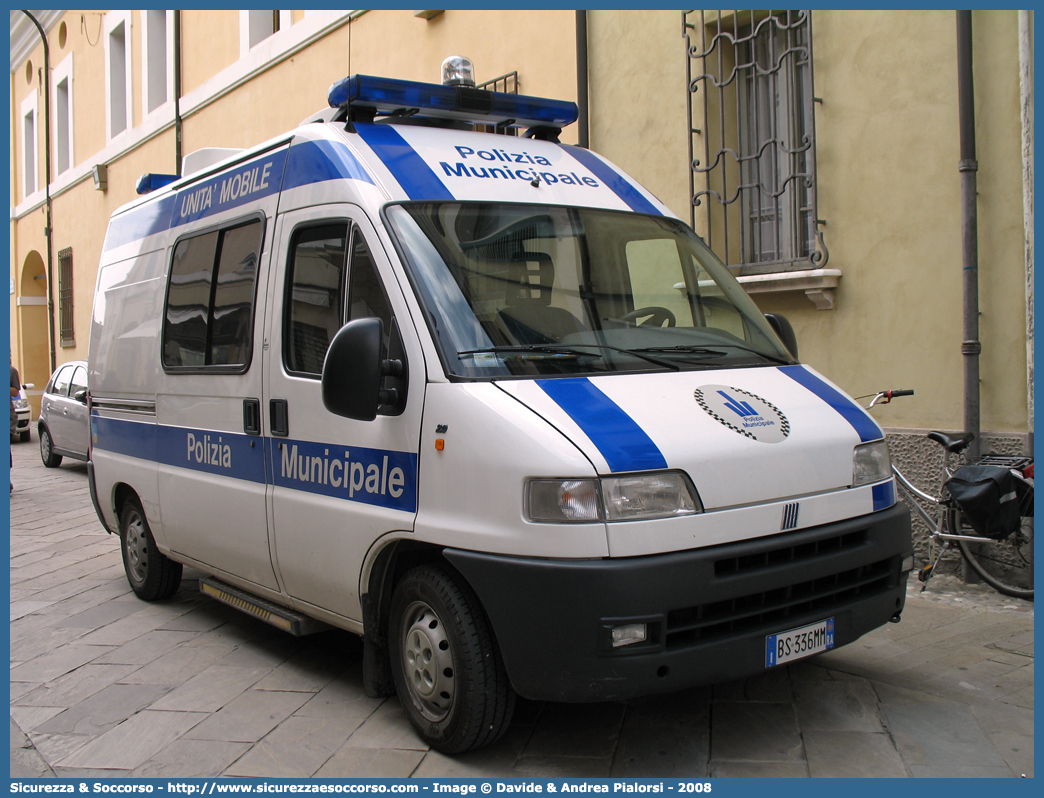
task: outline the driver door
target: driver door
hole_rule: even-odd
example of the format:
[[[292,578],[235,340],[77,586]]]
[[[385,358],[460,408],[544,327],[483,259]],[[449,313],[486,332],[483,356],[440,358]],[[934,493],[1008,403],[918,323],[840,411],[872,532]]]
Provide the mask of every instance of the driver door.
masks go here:
[[[314,208],[284,213],[278,218],[276,254],[283,262],[273,283],[267,336],[270,347],[266,377],[269,405],[269,494],[278,568],[286,592],[298,603],[316,606],[350,619],[361,620],[359,571],[374,541],[389,533],[413,530],[416,509],[418,448],[424,385],[423,361],[419,341],[389,262],[374,230],[360,209],[349,205],[326,205],[319,219]],[[322,403],[320,379],[327,346],[347,320],[376,316],[384,321],[385,343],[393,326],[399,331],[409,376],[405,402],[398,415],[380,415],[368,422],[332,415]]]

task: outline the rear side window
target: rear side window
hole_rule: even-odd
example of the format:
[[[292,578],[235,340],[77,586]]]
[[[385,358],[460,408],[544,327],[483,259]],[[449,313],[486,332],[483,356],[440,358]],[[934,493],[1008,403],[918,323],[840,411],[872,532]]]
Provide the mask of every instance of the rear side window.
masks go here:
[[[82,366],[77,366],[73,374],[71,384],[69,391],[70,396],[74,396],[78,391],[87,389],[87,374],[86,369]]]
[[[64,366],[55,375],[50,392],[57,395],[67,395],[71,376],[73,370],[73,366]]]
[[[253,336],[253,307],[263,229],[262,220],[253,220],[247,223],[181,240],[176,246],[172,262],[163,333],[163,366],[169,370],[192,370],[211,367],[222,370],[245,371],[250,362]]]

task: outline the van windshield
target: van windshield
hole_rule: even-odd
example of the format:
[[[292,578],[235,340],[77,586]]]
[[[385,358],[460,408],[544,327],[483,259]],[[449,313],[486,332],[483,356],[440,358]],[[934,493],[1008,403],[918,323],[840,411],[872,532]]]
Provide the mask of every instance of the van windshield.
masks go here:
[[[597,209],[499,203],[430,202],[389,206],[387,217],[449,375],[476,380],[514,376],[591,375],[610,372],[712,369],[791,363],[793,359],[731,273],[688,227],[673,219]]]

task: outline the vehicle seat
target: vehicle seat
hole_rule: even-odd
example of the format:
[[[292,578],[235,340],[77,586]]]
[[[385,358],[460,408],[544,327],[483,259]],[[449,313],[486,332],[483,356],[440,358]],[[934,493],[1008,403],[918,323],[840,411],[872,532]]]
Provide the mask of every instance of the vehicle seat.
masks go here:
[[[550,256],[545,253],[523,253],[524,260],[513,262],[508,270],[507,281],[506,306],[498,313],[497,326],[509,335],[512,341],[520,344],[537,343],[556,343],[567,335],[584,331],[584,325],[569,310],[551,305],[554,276],[554,266]]]

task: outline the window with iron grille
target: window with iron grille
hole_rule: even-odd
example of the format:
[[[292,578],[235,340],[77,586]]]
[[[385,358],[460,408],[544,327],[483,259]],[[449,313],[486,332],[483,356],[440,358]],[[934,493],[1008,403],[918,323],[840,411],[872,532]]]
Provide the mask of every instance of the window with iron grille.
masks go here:
[[[811,11],[692,11],[683,13],[689,81],[691,223],[696,226],[698,213],[703,213],[708,243],[723,260],[740,274],[757,274],[823,268],[828,258],[817,213]]]
[[[73,322],[73,259],[72,248],[67,248],[59,251],[58,255],[59,275],[59,305],[60,339],[61,346],[75,346]]]

